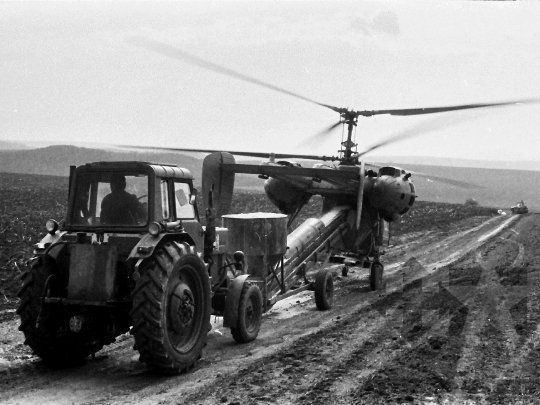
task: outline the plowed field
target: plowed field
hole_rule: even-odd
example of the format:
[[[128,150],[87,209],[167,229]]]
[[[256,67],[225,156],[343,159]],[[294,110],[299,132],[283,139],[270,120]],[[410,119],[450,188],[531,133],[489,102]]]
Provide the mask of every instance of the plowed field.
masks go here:
[[[415,403],[419,404],[538,403],[540,386],[537,380],[540,363],[540,296],[538,289],[540,262],[540,215],[529,214],[521,216],[479,216],[455,220],[398,235],[384,257],[386,287],[384,291],[370,292],[366,269],[351,268],[347,277],[341,276],[341,268],[335,267],[335,303],[330,311],[317,311],[311,293],[306,292],[282,301],[264,316],[261,331],[256,341],[243,345],[237,344],[216,318],[203,357],[190,373],[166,377],[153,374],[140,363],[130,335],[126,334],[82,365],[68,369],[47,369],[24,344],[13,309],[4,309],[0,315],[0,402],[7,404],[369,404]]]

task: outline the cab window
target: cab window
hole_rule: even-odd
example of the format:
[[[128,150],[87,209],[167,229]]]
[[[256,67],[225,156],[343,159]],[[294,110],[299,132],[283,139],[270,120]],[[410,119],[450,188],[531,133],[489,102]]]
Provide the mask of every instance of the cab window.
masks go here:
[[[105,225],[122,226],[137,226],[146,224],[148,216],[148,177],[141,173],[105,172],[83,172],[78,176],[74,203],[71,220],[74,225],[90,225],[101,226]]]
[[[175,199],[176,215],[177,219],[191,219],[195,218],[195,211],[194,206],[190,203],[191,197],[191,191],[189,183],[174,182],[174,195]]]

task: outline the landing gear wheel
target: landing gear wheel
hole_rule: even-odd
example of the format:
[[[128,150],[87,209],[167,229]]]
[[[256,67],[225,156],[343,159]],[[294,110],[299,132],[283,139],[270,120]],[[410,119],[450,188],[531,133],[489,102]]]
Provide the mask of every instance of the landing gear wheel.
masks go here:
[[[316,305],[319,310],[327,310],[331,308],[333,304],[333,280],[332,275],[330,270],[326,269],[320,269],[316,275],[314,288]]]
[[[35,354],[42,358],[46,366],[59,367],[74,365],[80,363],[92,352],[98,351],[103,345],[98,342],[91,342],[87,335],[70,332],[68,326],[68,319],[59,314],[49,310],[43,302],[43,294],[49,295],[54,286],[54,276],[48,267],[36,260],[28,271],[22,276],[23,286],[18,294],[20,301],[17,311],[21,319],[19,330],[25,334],[25,344],[31,347]]]
[[[343,265],[341,272],[343,277],[347,277],[348,276],[349,266],[345,265]]]
[[[383,286],[383,268],[382,264],[378,263],[374,263],[371,267],[370,272],[370,287],[372,291],[374,291],[381,290]]]
[[[262,321],[262,309],[263,299],[261,291],[257,285],[251,285],[245,282],[240,296],[238,312],[238,319],[236,325],[231,327],[231,333],[234,339],[239,343],[247,343],[255,340],[259,332]]]
[[[144,263],[140,271],[140,277],[133,293],[133,308],[131,312],[133,323],[131,333],[135,339],[134,349],[140,352],[140,361],[145,363],[150,367],[165,373],[175,373],[187,371],[192,368],[201,355],[209,329],[211,308],[211,297],[209,280],[206,269],[200,258],[192,254],[187,254],[187,248],[183,245],[172,242],[166,244],[155,252],[153,256]]]

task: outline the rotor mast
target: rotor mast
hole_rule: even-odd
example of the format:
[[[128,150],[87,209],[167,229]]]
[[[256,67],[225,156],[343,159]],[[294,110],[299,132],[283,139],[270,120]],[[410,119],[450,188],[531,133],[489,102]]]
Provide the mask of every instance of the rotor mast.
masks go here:
[[[347,126],[347,139],[341,143],[342,147],[339,152],[342,156],[340,165],[354,166],[358,163],[358,159],[353,156],[353,148],[356,148],[357,144],[352,141],[352,136],[354,129],[357,125],[358,118],[358,114],[354,111],[346,109],[339,113],[341,114],[342,123]]]

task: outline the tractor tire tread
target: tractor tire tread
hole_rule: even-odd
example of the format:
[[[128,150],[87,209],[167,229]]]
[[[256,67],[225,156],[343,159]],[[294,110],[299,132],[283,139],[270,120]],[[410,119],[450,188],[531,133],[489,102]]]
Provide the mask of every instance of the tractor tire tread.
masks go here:
[[[51,366],[61,366],[68,365],[80,362],[91,353],[91,349],[90,342],[80,341],[72,341],[64,335],[59,335],[54,329],[50,329],[51,318],[43,319],[41,328],[36,328],[36,322],[41,310],[41,298],[48,274],[48,270],[42,265],[36,262],[30,267],[22,277],[23,284],[18,294],[20,302],[16,312],[19,314],[21,320],[19,330],[23,332],[25,336],[24,343],[30,347],[45,363]],[[104,346],[99,344],[93,348]]]
[[[154,255],[142,263],[140,277],[132,295],[133,306],[130,312],[133,322],[133,327],[130,332],[135,338],[134,349],[140,352],[140,361],[146,363],[149,367],[166,374],[176,374],[193,367],[200,354],[189,364],[179,364],[167,350],[167,338],[165,334],[165,325],[163,325],[162,316],[164,309],[163,298],[166,293],[167,280],[175,264],[185,253],[184,247],[171,241],[154,251]],[[207,336],[205,333],[204,339],[205,343]]]
[[[262,321],[262,312],[263,298],[260,289],[255,285],[246,282],[243,286],[238,307],[239,309],[237,324],[231,327],[231,334],[237,343],[248,343],[256,339],[259,332]],[[250,331],[245,323],[245,319],[240,318],[245,315],[243,314],[247,299],[252,295],[253,293],[257,304],[259,306],[255,321],[254,329]]]

